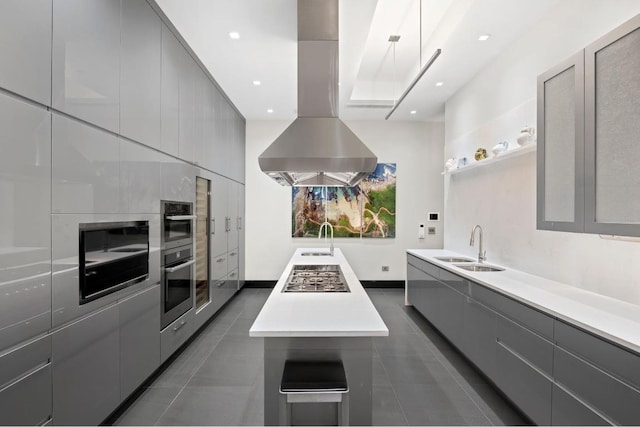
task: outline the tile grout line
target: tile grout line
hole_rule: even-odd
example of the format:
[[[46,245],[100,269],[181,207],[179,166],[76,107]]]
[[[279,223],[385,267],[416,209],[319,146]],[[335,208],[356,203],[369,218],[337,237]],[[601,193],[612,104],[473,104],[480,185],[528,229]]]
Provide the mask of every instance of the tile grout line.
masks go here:
[[[223,337],[228,333],[231,328],[239,318],[243,311],[240,311],[221,336],[220,338],[214,346],[212,346],[211,350],[206,357],[204,357],[202,362],[194,369],[189,377],[185,383],[180,389],[176,395],[167,406],[160,416],[158,418],[154,424],[156,427],[158,423],[171,407],[182,393],[187,386],[187,385],[195,375],[196,372],[203,366],[207,359],[219,344]]]
[[[385,365],[381,357],[379,357],[381,363],[386,376],[389,381],[390,386],[394,396],[396,400],[397,401],[404,420],[407,426],[409,426],[410,425],[403,406],[391,381],[387,370]],[[374,349],[378,355],[379,356],[378,350],[374,340],[373,345]],[[372,418],[372,424],[374,420]],[[373,388],[373,384],[372,382],[372,386]]]

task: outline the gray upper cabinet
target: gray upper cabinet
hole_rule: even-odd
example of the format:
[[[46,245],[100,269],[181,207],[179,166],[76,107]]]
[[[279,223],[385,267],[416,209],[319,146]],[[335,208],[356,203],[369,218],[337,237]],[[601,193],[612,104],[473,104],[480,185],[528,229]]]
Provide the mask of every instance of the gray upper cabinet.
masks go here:
[[[537,217],[537,229],[577,232],[583,230],[584,201],[584,60],[582,51],[538,77],[537,93],[538,97],[538,130]]]
[[[586,203],[585,231],[592,233],[640,236],[640,172],[638,168],[640,161],[640,145],[637,140],[640,133],[640,49],[640,14],[587,47],[585,51],[585,61],[586,171]]]
[[[162,28],[160,20],[153,10],[145,0],[127,0],[122,3],[121,64],[120,103],[120,134],[139,142],[160,149],[160,132],[161,60],[161,52]]]
[[[161,150],[174,156],[178,156],[179,152],[179,147],[180,99],[179,95],[180,83],[180,64],[183,48],[170,30],[164,24],[162,27],[162,55],[161,78]]]
[[[53,5],[52,95],[52,104],[54,108],[114,132],[119,132],[120,58],[120,28],[121,4],[120,0],[54,0]]]
[[[640,236],[640,173],[637,166],[640,162],[640,147],[637,143],[637,136],[640,132],[640,62],[640,14],[593,43],[568,60],[539,76],[538,81],[538,194],[537,225],[538,229],[630,236]]]
[[[179,157],[184,160],[190,162],[195,162],[194,152],[195,148],[196,122],[196,80],[199,70],[197,65],[186,50],[181,50],[180,69],[179,102]]]
[[[51,22],[52,0],[2,0],[0,4],[0,28],[2,28],[2,37],[0,37],[0,56],[4,59],[0,68],[0,87],[16,93],[46,105],[50,105],[51,99]]]

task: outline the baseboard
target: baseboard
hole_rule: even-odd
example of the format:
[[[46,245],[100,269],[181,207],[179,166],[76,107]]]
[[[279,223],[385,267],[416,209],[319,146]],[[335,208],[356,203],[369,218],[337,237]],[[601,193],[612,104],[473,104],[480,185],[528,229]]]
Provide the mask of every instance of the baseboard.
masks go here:
[[[367,280],[361,281],[364,288],[404,288],[406,282],[402,280],[387,280],[381,281]],[[273,288],[277,282],[273,280],[246,280],[243,288]]]

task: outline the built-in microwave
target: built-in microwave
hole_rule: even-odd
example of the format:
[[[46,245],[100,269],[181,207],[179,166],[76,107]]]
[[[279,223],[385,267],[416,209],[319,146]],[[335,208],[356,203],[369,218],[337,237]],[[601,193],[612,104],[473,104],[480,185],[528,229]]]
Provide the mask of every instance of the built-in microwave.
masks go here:
[[[193,213],[193,204],[185,202],[162,201],[163,226],[162,245],[163,250],[184,246],[192,243],[193,237],[193,223],[196,217]]]
[[[84,304],[121,289],[147,279],[149,275],[149,221],[128,221],[119,222],[81,223],[79,227],[79,296],[80,304]]]

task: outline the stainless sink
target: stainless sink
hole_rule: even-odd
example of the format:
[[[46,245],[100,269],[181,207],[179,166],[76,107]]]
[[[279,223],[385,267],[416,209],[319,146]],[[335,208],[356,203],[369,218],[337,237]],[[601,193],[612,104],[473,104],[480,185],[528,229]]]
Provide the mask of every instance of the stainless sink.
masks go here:
[[[454,265],[457,267],[465,270],[477,272],[489,272],[504,271],[504,269],[499,267],[489,265],[481,264],[462,264],[460,265]]]
[[[332,255],[328,252],[303,252],[302,251],[301,256],[330,256]]]
[[[465,262],[473,262],[474,260],[470,258],[462,257],[436,257],[434,258],[440,261],[452,263]]]

